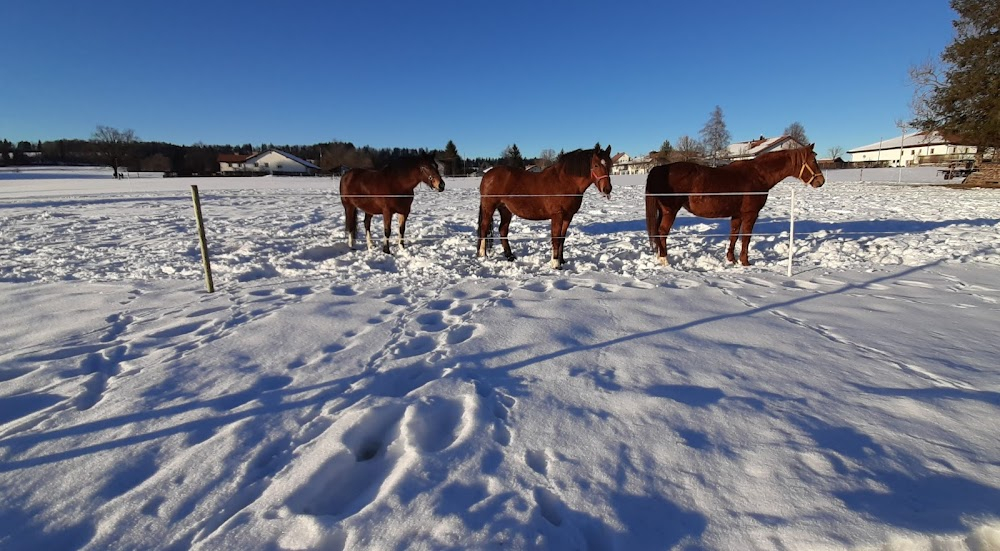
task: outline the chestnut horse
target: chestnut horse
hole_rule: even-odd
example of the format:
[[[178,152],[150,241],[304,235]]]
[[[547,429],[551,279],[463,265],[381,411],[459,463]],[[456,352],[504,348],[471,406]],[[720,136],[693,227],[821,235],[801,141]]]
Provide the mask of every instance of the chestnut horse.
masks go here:
[[[371,218],[379,213],[383,218],[385,239],[382,249],[384,253],[390,254],[389,244],[392,215],[399,213],[399,247],[404,248],[405,223],[411,209],[415,188],[422,182],[439,192],[444,190],[445,186],[432,152],[421,156],[395,161],[380,170],[364,169],[352,169],[343,175],[340,181],[340,193],[345,212],[345,223],[349,246],[353,249],[356,235],[358,210],[364,211],[365,232],[368,249],[374,248],[371,237]]]
[[[731,217],[730,237],[726,258],[731,263],[735,262],[734,250],[737,236],[741,236],[740,263],[749,266],[748,247],[754,225],[767,199],[767,192],[786,177],[793,176],[816,189],[826,182],[816,160],[814,144],[807,147],[764,153],[751,160],[739,161],[717,168],[708,167],[688,162],[678,162],[655,167],[648,173],[646,188],[646,218],[648,235],[662,265],[667,265],[666,239],[681,207],[698,216],[709,218]],[[741,194],[745,192],[756,192],[756,194]]]
[[[537,173],[499,165],[485,174],[481,181],[478,236],[479,240],[478,256],[485,256],[493,240],[492,234],[493,214],[498,209],[500,213],[500,224],[499,231],[505,258],[510,261],[515,259],[507,238],[513,214],[531,220],[551,220],[552,255],[551,266],[559,269],[564,262],[564,243],[572,218],[581,206],[584,192],[593,183],[606,198],[610,196],[612,189],[610,178],[611,165],[610,146],[603,151],[598,143],[592,150],[581,149],[563,154],[555,164]]]

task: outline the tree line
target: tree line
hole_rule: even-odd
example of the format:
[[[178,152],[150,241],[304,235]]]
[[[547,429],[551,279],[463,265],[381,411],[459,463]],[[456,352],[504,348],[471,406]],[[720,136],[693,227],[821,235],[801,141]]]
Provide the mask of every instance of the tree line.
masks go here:
[[[398,159],[429,153],[428,149],[359,147],[350,142],[337,141],[307,145],[276,145],[271,143],[230,145],[208,145],[200,143],[184,146],[163,142],[141,141],[134,131],[98,125],[90,140],[68,139],[35,142],[0,140],[0,166],[47,165],[98,165],[111,167],[116,178],[120,169],[136,172],[161,172],[180,176],[211,175],[220,173],[219,156],[225,154],[249,155],[273,149],[280,150],[316,164],[324,173],[339,173],[350,168],[378,168]],[[701,162],[714,165],[724,161],[731,138],[726,126],[721,108],[717,106],[700,134],[701,140],[685,135],[680,137],[674,145],[666,139],[659,150],[650,152],[654,164],[681,161]],[[565,151],[557,153],[552,149],[543,149],[537,157],[524,157],[516,143],[505,147],[498,157],[463,158],[453,141],[449,140],[442,149],[433,151],[446,176],[480,173],[487,168],[500,164],[523,169],[532,166],[544,169],[558,161]],[[808,143],[803,126],[795,121],[784,132],[803,144]]]
[[[220,170],[218,158],[222,154],[250,155],[272,149],[280,150],[316,164],[325,172],[334,173],[350,168],[378,168],[398,159],[432,152],[422,148],[378,148],[337,141],[307,145],[276,145],[271,143],[228,145],[208,145],[201,143],[186,146],[154,141],[142,141],[133,130],[98,125],[90,140],[68,139],[31,142],[0,139],[0,166],[53,165],[95,165],[111,167],[117,177],[119,168],[135,172],[153,171],[184,176],[217,174]],[[435,157],[442,165],[444,174],[451,176],[471,173],[499,163],[502,159],[485,157],[463,158],[453,142],[449,141],[441,150],[434,151]]]

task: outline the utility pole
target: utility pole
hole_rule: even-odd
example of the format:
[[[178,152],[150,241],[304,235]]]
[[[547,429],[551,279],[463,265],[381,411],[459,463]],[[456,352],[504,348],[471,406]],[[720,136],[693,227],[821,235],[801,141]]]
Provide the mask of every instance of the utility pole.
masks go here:
[[[896,126],[901,130],[900,154],[898,168],[899,173],[898,176],[897,184],[901,183],[902,168],[904,161],[904,153],[905,131],[908,126],[906,122],[901,119],[897,119]]]

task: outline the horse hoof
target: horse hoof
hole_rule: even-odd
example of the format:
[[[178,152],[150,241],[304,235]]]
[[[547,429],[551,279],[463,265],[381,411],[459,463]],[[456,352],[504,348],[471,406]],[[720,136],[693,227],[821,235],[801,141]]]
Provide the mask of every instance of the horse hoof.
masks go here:
[[[514,254],[510,253],[511,254],[505,254],[504,256],[505,260],[512,262],[516,259],[516,256]]]
[[[658,260],[661,265],[665,267],[669,265],[668,258],[665,256],[662,257],[658,257]]]

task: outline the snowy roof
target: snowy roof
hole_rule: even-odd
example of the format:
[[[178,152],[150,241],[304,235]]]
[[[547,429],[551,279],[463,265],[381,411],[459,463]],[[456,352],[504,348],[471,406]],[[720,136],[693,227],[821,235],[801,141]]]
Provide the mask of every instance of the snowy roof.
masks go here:
[[[777,137],[767,138],[762,136],[755,140],[734,143],[728,146],[728,152],[730,156],[756,156],[769,151],[788,141],[793,141],[797,143],[792,137],[785,135]],[[798,144],[800,147],[804,144]]]
[[[898,136],[846,151],[849,154],[870,151],[893,149],[899,149],[902,142],[902,147],[921,147],[931,145],[955,144],[956,142],[949,141],[943,136],[936,132],[926,132],[920,131],[905,136]]]
[[[233,163],[241,163],[246,161],[252,155],[236,154],[227,153],[223,153],[218,155],[218,162]]]
[[[315,170],[320,170],[320,167],[310,162],[289,153],[280,150],[270,149],[259,153],[249,158],[248,160],[255,159],[272,152],[283,156],[294,162]]]

